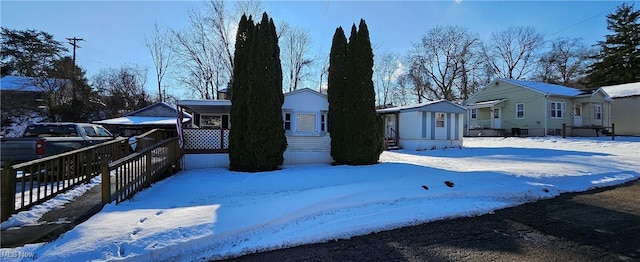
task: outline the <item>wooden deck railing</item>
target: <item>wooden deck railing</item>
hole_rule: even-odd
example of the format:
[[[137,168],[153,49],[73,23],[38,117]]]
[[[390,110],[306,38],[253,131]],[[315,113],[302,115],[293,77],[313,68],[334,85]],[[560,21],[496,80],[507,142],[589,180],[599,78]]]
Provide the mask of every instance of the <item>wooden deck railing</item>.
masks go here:
[[[2,169],[2,191],[0,195],[0,200],[2,207],[2,221],[6,220],[11,214],[28,209],[72,188],[79,184],[89,182],[91,178],[100,174],[100,164],[101,160],[111,161],[113,159],[118,159],[130,153],[127,138],[117,138],[111,141],[35,160],[6,167]]]
[[[2,221],[6,220],[14,213],[29,209],[54,197],[58,194],[63,193],[80,184],[89,182],[91,178],[101,174],[101,162],[105,161],[108,163],[126,156],[130,154],[132,147],[138,152],[145,151],[153,145],[168,138],[177,136],[175,130],[154,129],[137,137],[131,141],[123,137],[99,144],[35,160],[6,167],[1,169],[0,211]],[[130,145],[132,141],[136,142],[134,147]],[[155,149],[155,153],[163,149]]]
[[[176,130],[170,129],[154,129],[142,134],[135,137],[135,141],[133,146],[135,149],[135,151],[139,151],[159,142],[172,137],[177,137],[177,133]]]
[[[147,147],[126,157],[110,163],[103,162],[102,167],[102,194],[103,204],[109,203],[115,200],[117,204],[128,199],[138,192],[148,187],[153,183],[161,179],[167,174],[171,174],[177,170],[179,166],[178,162],[182,154],[182,150],[178,147],[178,138],[170,138]],[[111,183],[114,183],[113,187]]]

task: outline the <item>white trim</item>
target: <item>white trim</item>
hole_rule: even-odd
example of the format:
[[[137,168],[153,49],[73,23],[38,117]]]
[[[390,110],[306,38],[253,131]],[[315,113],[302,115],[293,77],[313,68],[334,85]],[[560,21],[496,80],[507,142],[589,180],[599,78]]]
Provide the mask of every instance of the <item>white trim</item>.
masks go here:
[[[525,107],[525,103],[516,103],[515,108],[516,109],[515,112],[516,119],[525,119],[525,114],[526,110]],[[518,108],[519,105],[522,105],[522,117],[519,117],[518,114],[520,110]]]

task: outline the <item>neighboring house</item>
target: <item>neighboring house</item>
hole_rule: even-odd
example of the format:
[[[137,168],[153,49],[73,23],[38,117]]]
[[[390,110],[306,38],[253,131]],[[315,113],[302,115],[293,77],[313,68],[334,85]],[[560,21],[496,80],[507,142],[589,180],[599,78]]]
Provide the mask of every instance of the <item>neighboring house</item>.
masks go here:
[[[69,81],[59,79],[39,80],[38,78],[17,76],[5,76],[0,79],[0,93],[2,96],[2,106],[3,108],[15,105],[23,107],[33,105],[40,106],[44,106],[44,93],[48,91],[57,91],[65,87],[69,87]]]
[[[330,163],[334,160],[330,157],[330,138],[327,128],[328,101],[326,96],[310,89],[306,88],[284,94],[284,102],[282,108],[282,114],[288,146],[284,154],[284,165],[310,163]],[[182,162],[182,169],[190,169],[214,167],[228,167],[229,163],[228,155],[230,130],[233,122],[230,118],[231,100],[181,100],[177,102],[179,109],[192,113],[194,117],[192,124],[183,126],[182,133],[184,144],[184,155]]]
[[[558,85],[536,82],[507,79],[497,79],[489,84],[462,104],[467,107],[467,114],[465,120],[465,136],[505,136],[509,135],[524,136],[562,135],[563,123],[567,127],[566,131],[568,136],[598,136],[606,133],[611,124],[611,99],[608,94],[600,89],[596,90],[582,90]]]
[[[109,129],[112,133],[127,137],[142,134],[155,128],[168,129],[176,129],[176,121],[178,114],[177,108],[166,103],[162,102],[158,102],[143,108],[129,113],[122,117],[97,121],[92,123],[100,124]],[[187,126],[193,117],[189,114],[183,114],[183,124],[184,122]]]
[[[389,149],[396,145],[401,148],[413,150],[422,150],[439,148],[458,147],[463,145],[463,138],[464,116],[467,110],[463,107],[446,100],[440,100],[412,106],[406,106],[381,109],[377,110],[378,114],[383,115],[385,138]]]
[[[601,87],[613,100],[611,108],[611,122],[615,124],[615,135],[640,136],[640,82],[625,84]]]
[[[58,79],[48,79],[48,80],[31,77],[15,76],[5,76],[0,79],[0,106],[1,116],[3,124],[12,116],[16,115],[18,111],[23,112],[19,114],[29,113],[23,111],[43,111],[47,110],[46,97],[45,93],[58,91],[70,86],[68,80]]]

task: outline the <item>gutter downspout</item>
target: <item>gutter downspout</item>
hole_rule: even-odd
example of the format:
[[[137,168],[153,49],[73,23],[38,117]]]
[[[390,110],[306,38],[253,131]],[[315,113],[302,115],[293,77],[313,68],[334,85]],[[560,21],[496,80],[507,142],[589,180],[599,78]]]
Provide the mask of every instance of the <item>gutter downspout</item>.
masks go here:
[[[471,109],[467,109],[466,126],[466,136],[469,136],[470,129],[471,113]]]
[[[544,106],[545,110],[544,117],[544,132],[543,136],[546,136],[548,133],[547,125],[548,113],[548,103],[549,105],[548,99],[549,95],[545,95],[544,98],[545,98],[544,101],[545,105]]]

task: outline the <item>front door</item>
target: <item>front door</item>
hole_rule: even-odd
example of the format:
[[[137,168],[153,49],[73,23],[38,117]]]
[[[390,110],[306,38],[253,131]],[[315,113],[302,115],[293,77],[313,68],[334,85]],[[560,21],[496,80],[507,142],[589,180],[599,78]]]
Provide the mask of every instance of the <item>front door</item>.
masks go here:
[[[395,131],[396,123],[396,115],[391,114],[387,114],[386,116],[385,114],[385,136],[388,138],[395,138],[395,134],[397,131],[396,129]]]
[[[493,115],[492,120],[493,118],[492,128],[496,129],[500,129],[501,127],[501,113],[499,108],[493,108]]]
[[[573,126],[577,127],[582,126],[582,116],[581,111],[582,113],[582,108],[581,104],[575,104],[573,108],[573,114],[572,112],[573,118]]]

